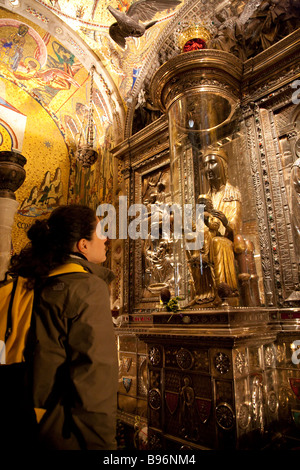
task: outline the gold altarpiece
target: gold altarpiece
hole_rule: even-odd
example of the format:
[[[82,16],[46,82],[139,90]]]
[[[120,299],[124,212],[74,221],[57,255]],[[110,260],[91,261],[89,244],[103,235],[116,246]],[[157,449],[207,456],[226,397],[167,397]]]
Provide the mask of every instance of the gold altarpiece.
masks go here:
[[[123,186],[118,189],[118,195],[126,195],[128,205],[141,204],[148,209],[153,203],[161,207],[189,204],[194,215],[198,203],[204,204],[203,248],[192,251],[187,249],[187,236],[175,241],[174,231],[158,239],[125,239],[122,257],[122,304],[119,317],[115,321],[120,363],[118,407],[120,422],[133,430],[137,447],[156,450],[268,448],[279,434],[292,444],[299,434],[300,398],[300,369],[297,352],[300,320],[299,298],[299,205],[300,109],[295,89],[299,76],[300,34],[299,30],[245,63],[228,52],[207,49],[180,54],[160,66],[151,81],[151,99],[163,115],[113,149],[122,175]],[[211,159],[223,175],[226,191],[219,196],[219,188],[213,185],[209,168]],[[179,311],[170,311],[161,299],[162,289],[167,289],[172,297],[179,297]]]

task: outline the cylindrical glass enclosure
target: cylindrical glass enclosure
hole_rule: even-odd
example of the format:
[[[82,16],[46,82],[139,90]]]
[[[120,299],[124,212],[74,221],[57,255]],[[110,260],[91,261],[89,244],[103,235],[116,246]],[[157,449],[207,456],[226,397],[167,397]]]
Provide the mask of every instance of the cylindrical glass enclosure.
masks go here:
[[[207,50],[187,54],[191,69],[187,71],[187,66],[183,54],[169,65],[169,71],[166,63],[157,74],[157,83],[160,90],[160,99],[168,114],[170,147],[170,170],[172,203],[174,207],[180,207],[182,212],[181,234],[174,214],[173,235],[175,294],[181,297],[181,306],[216,307],[222,305],[255,307],[264,303],[261,270],[259,241],[256,217],[254,189],[251,180],[250,163],[246,152],[244,125],[239,108],[239,92],[238,77],[230,74],[230,61],[232,56],[223,54],[216,56],[216,52]]]
[[[171,189],[174,203],[182,207],[183,219],[182,239],[174,237],[174,254],[177,278],[175,282],[178,295],[184,300],[183,304],[193,303],[204,304],[217,303],[223,294],[219,291],[223,288],[226,298],[238,294],[238,283],[235,271],[235,262],[233,244],[235,235],[241,232],[242,221],[241,210],[241,197],[238,189],[229,183],[228,162],[236,145],[240,149],[242,137],[239,131],[238,105],[231,97],[208,91],[200,91],[179,97],[168,109],[169,126]]]

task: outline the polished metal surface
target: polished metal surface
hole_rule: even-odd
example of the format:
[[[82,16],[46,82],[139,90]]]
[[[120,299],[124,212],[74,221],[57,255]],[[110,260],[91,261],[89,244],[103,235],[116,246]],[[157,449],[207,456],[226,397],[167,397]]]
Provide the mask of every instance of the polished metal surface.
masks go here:
[[[120,413],[127,413],[127,419],[137,412],[136,399],[147,398],[148,447],[152,450],[175,449],[255,449],[271,447],[277,439],[274,429],[294,435],[298,433],[300,406],[299,386],[300,382],[299,343],[300,339],[299,262],[295,240],[295,214],[293,194],[294,174],[299,156],[299,103],[292,101],[292,84],[299,75],[299,29],[251,59],[244,61],[225,51],[205,50],[178,55],[165,62],[152,76],[151,95],[154,103],[164,112],[173,112],[174,120],[180,108],[184,118],[178,124],[175,142],[178,149],[178,190],[183,201],[207,192],[200,190],[199,167],[195,171],[192,146],[182,139],[189,123],[188,114],[193,112],[202,119],[200,106],[197,113],[197,97],[218,97],[222,112],[207,127],[197,124],[197,131],[203,130],[206,136],[228,117],[229,121],[236,104],[240,105],[239,130],[218,138],[219,146],[228,151],[228,174],[231,184],[241,192],[243,233],[248,243],[239,245],[240,255],[244,246],[245,259],[235,258],[239,268],[245,268],[246,257],[252,270],[255,259],[255,271],[241,271],[239,305],[222,304],[211,306],[196,303],[186,306],[182,304],[177,312],[168,312],[154,291],[145,297],[145,273],[142,262],[144,244],[127,242],[125,250],[125,275],[126,321],[120,322],[115,334],[124,340],[120,355],[122,364],[133,364],[136,351],[132,349],[132,338],[138,339],[146,348],[141,359],[144,369],[131,377],[123,367],[120,382]],[[131,203],[145,201],[141,188],[164,174],[169,184],[173,166],[167,118],[163,116],[118,146],[113,152],[123,165],[126,193]],[[246,306],[250,298],[246,285],[254,289],[259,303]],[[156,284],[169,282],[166,278],[156,279]],[[188,279],[187,271],[182,278],[185,283]],[[184,177],[189,183],[184,190]]]

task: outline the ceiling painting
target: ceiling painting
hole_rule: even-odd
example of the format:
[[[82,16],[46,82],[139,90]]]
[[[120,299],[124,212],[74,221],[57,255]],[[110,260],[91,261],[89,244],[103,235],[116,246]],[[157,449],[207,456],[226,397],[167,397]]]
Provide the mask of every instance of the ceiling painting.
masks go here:
[[[299,1],[293,0],[224,0],[50,0],[1,0],[1,4],[7,9],[20,14],[21,22],[29,18],[54,40],[61,44],[83,65],[89,71],[92,65],[96,66],[95,81],[99,90],[107,119],[107,123],[115,121],[116,144],[131,134],[132,117],[140,94],[159,65],[174,55],[182,52],[179,46],[179,38],[186,30],[195,26],[206,29],[210,38],[206,45],[209,48],[222,49],[237,55],[244,60],[263,50],[295,28],[299,17]],[[139,37],[134,33],[126,34],[124,45],[117,35],[112,32],[113,25],[120,22],[115,12],[134,18],[132,12],[137,10],[141,4],[145,10],[156,8],[152,17],[139,17],[140,23],[147,27]],[[77,66],[66,55],[63,59],[65,66],[60,73],[42,69],[34,78],[40,82],[50,80],[56,81],[56,87],[74,87],[82,85],[71,72]],[[61,65],[57,52],[47,47],[47,54],[52,56]],[[18,52],[6,59],[14,62],[13,67],[18,65]],[[34,60],[27,59],[26,65],[34,75]],[[2,52],[3,57],[10,43],[5,43]],[[18,66],[17,74],[21,77],[22,72],[28,74]],[[53,69],[60,68],[54,62]],[[40,66],[36,63],[35,71]],[[27,34],[29,42],[30,29]],[[43,34],[38,35],[44,40]],[[38,27],[32,27],[38,32]]]
[[[26,180],[16,194],[19,205],[13,237],[16,241],[14,247],[17,252],[26,241],[26,231],[36,218],[45,217],[58,205],[68,202],[80,202],[95,207],[102,201],[110,201],[112,196],[112,158],[109,153],[114,137],[114,118],[110,98],[112,94],[103,75],[98,74],[92,86],[90,72],[70,49],[44,28],[31,21],[4,8],[0,8],[0,151],[14,149],[20,150],[27,160],[25,167],[26,173]],[[92,106],[95,143],[99,156],[98,161],[90,168],[85,169],[76,161],[75,152],[79,143],[86,143],[90,104]],[[42,26],[47,25],[44,20]]]
[[[57,123],[69,144],[74,145],[78,142],[80,133],[84,134],[84,124],[83,111],[86,113],[90,98],[90,79],[89,72],[71,51],[48,32],[27,20],[4,9],[0,9],[0,75],[16,84],[21,88],[25,90],[45,108]],[[94,85],[93,94],[93,105],[97,139],[103,140],[106,126],[112,124],[112,112],[107,99],[108,91],[104,95],[98,87]]]
[[[144,35],[140,37],[130,37],[126,38],[126,44],[125,48],[120,47],[112,38],[109,33],[109,27],[117,21],[108,9],[108,5],[121,12],[126,13],[129,9],[131,5],[137,3],[137,1],[128,0],[96,0],[88,1],[76,0],[71,2],[67,0],[48,0],[42,1],[37,1],[51,10],[73,29],[77,32],[80,36],[99,57],[113,79],[117,86],[121,95],[126,102],[130,97],[130,93],[137,77],[149,53],[154,41],[156,41],[168,22],[176,13],[184,1],[177,5],[157,12],[153,17],[155,24],[145,31]],[[168,1],[172,4],[171,0]]]

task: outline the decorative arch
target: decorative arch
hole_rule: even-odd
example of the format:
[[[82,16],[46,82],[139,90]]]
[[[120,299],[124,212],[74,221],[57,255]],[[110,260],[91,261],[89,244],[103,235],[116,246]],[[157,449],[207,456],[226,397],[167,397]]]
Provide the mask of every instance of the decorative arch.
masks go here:
[[[114,126],[115,134],[118,141],[122,140],[125,121],[125,112],[123,102],[118,90],[114,82],[109,73],[99,58],[79,36],[79,35],[47,8],[40,4],[32,0],[24,2],[18,2],[5,0],[1,3],[1,7],[26,19],[43,29],[67,47],[88,71],[95,65],[95,70],[94,81],[100,92],[105,106],[109,113],[112,122]]]

